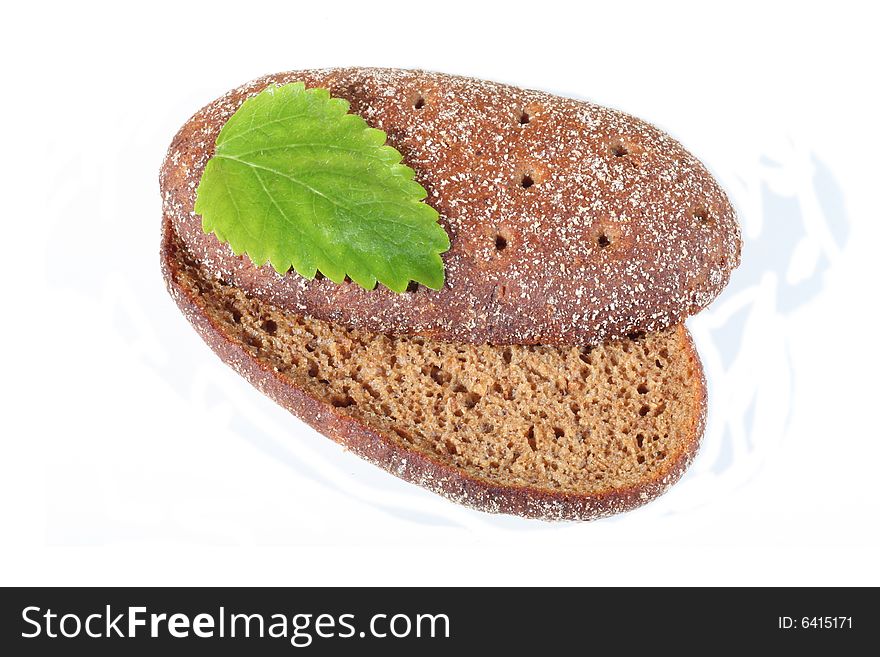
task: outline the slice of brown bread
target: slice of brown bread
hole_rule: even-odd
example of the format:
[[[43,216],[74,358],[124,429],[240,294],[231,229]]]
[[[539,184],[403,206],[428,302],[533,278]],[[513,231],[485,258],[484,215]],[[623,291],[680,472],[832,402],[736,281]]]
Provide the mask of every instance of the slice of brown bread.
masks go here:
[[[660,494],[681,476],[696,452],[704,424],[706,392],[701,366],[687,330],[680,325],[660,332],[636,335],[597,347],[460,345],[417,336],[392,337],[307,318],[264,302],[208,272],[181,243],[166,216],[161,264],[168,288],[181,310],[215,352],[259,389],[324,434],[395,475],[461,503],[483,510],[546,519],[594,519],[637,507]]]
[[[673,325],[707,305],[725,285],[740,256],[740,232],[729,199],[701,163],[672,138],[647,123],[620,112],[592,104],[495,83],[435,73],[389,69],[347,68],[288,72],[264,77],[231,91],[195,114],[175,136],[160,173],[164,210],[193,255],[211,271],[249,293],[288,310],[351,327],[393,334],[421,334],[452,342],[511,344],[589,344]],[[196,189],[220,128],[246,98],[274,83],[296,82],[322,87],[351,102],[351,110],[388,134],[388,141],[413,169],[451,238],[451,248],[444,256],[447,284],[438,292],[419,287],[401,296],[381,287],[368,292],[351,283],[337,285],[328,280],[309,281],[292,272],[280,277],[269,265],[257,268],[201,229],[201,218],[193,212]]]

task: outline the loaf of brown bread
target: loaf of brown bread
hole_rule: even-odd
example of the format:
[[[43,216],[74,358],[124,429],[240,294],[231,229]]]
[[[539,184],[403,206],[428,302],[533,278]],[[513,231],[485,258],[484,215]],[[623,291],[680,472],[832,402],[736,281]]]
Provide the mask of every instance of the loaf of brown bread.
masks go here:
[[[633,117],[601,106],[489,82],[422,71],[350,68],[290,72],[264,77],[230,92],[196,113],[176,135],[160,172],[164,211],[187,249],[211,277],[217,277],[274,306],[343,326],[396,335],[425,335],[442,341],[475,344],[592,344],[638,331],[662,330],[707,305],[725,285],[740,256],[740,233],[728,198],[699,161],[668,135]],[[246,98],[273,84],[294,81],[321,87],[351,102],[351,110],[387,133],[388,143],[398,149],[425,190],[452,242],[444,256],[447,285],[436,291],[419,286],[404,294],[318,279],[310,281],[291,271],[282,277],[268,265],[257,267],[202,230],[200,217],[193,212],[196,189],[220,128]]]
[[[384,69],[330,69],[269,75],[230,92],[193,116],[175,137],[160,173],[163,207],[162,269],[169,289],[180,308],[215,352],[265,393],[323,433],[394,474],[467,505],[484,510],[548,519],[593,519],[635,507],[655,497],[680,477],[696,453],[706,413],[706,389],[701,366],[682,319],[706,305],[723,287],[740,257],[740,233],[728,199],[702,165],[671,138],[636,118],[594,105],[493,83],[433,73]],[[203,230],[194,209],[196,189],[221,127],[245,99],[271,84],[295,81],[329,89],[374,127],[384,130],[426,190],[452,245],[443,256],[447,283],[437,291],[414,285],[404,294],[275,272],[269,265],[258,267]]]
[[[492,346],[444,342],[420,336],[389,336],[306,317],[269,303],[218,277],[178,238],[167,216],[163,224],[162,269],[173,299],[214,351],[260,390],[323,433],[395,475],[474,508],[546,519],[594,519],[636,507],[660,494],[681,476],[696,452],[704,421],[707,395],[701,367],[686,329],[680,325],[660,332],[638,334],[597,347],[529,345]]]

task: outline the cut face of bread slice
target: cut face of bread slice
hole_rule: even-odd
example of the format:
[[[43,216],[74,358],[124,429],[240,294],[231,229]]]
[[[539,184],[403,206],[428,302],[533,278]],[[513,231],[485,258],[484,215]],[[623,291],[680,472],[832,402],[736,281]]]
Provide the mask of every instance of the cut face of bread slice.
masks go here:
[[[324,434],[398,476],[464,504],[487,511],[550,519],[593,519],[633,508],[657,496],[681,476],[696,452],[704,421],[706,393],[702,370],[690,338],[683,325],[591,348],[569,347],[468,345],[442,342],[422,337],[394,337],[346,328],[279,309],[205,273],[177,239],[166,218],[162,257],[164,274],[172,296],[211,348],[259,389]]]

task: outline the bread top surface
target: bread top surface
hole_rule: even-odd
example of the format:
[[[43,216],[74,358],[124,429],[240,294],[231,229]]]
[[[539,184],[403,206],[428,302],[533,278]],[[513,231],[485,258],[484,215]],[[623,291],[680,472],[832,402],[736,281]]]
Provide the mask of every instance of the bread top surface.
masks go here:
[[[289,72],[263,77],[227,93],[195,114],[175,136],[160,173],[164,210],[187,247],[211,274],[279,307],[353,328],[400,335],[418,334],[461,343],[530,344],[590,344],[640,331],[660,330],[703,308],[722,290],[740,257],[740,232],[730,201],[702,164],[672,138],[637,118],[597,105],[490,82],[430,72],[389,69],[349,68]],[[271,85],[298,81],[350,101],[352,111],[388,134],[388,143],[398,149],[428,193],[426,201],[436,209],[452,243],[445,255],[446,285],[436,292],[419,285],[400,295],[381,287],[367,291],[349,281],[338,285],[327,279],[308,280],[291,271],[282,277],[267,264],[259,268],[201,229],[201,218],[193,212],[196,190],[220,129],[246,98]]]
[[[401,477],[458,501],[481,509],[551,519],[592,519],[633,508],[657,496],[681,476],[696,452],[705,421],[706,389],[701,366],[688,333],[682,325],[592,347],[533,345],[463,345],[417,336],[389,336],[341,326],[279,309],[205,273],[167,228],[162,266],[173,297],[213,350],[254,384],[323,433]]]

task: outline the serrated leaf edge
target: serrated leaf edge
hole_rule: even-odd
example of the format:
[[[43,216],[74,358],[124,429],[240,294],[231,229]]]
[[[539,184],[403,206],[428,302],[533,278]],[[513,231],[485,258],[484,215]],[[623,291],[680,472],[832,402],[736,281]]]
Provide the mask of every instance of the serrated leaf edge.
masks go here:
[[[440,290],[445,283],[445,267],[441,255],[451,247],[448,234],[439,223],[439,214],[435,208],[424,202],[428,191],[414,179],[416,171],[402,162],[403,156],[397,149],[386,143],[387,135],[383,130],[369,126],[361,116],[349,112],[350,104],[347,100],[331,96],[329,90],[320,87],[306,88],[304,82],[298,81],[281,85],[275,83],[248,97],[222,127],[215,141],[215,153],[209,160],[202,175],[221,147],[231,141],[222,139],[230,120],[247,104],[267,92],[271,94],[282,92],[287,88],[305,93],[324,101],[330,107],[362,124],[364,133],[377,141],[372,145],[377,152],[389,154],[388,160],[376,157],[392,168],[392,174],[413,182],[418,188],[418,199],[414,193],[411,202],[423,205],[431,210],[434,220],[430,230],[439,238],[438,229],[443,236],[443,248],[430,254],[435,265],[439,263],[439,281],[430,280],[420,271],[399,285],[390,280],[384,280],[371,274],[368,283],[356,280],[342,267],[342,276],[334,276],[335,272],[326,272],[318,265],[313,272],[301,271],[288,257],[287,262],[275,263],[270,257],[251,253],[247,248],[237,251],[229,240],[218,228],[209,226],[210,222],[202,214],[202,229],[215,235],[220,242],[228,244],[236,257],[245,254],[258,266],[263,266],[268,262],[279,275],[283,276],[292,270],[307,280],[314,280],[317,271],[339,285],[348,277],[365,290],[371,290],[379,283],[396,293],[404,293],[412,281],[434,290]],[[193,211],[198,215],[198,187]],[[238,133],[232,138],[237,138],[246,133]],[[220,155],[225,159],[237,159],[226,156]]]

